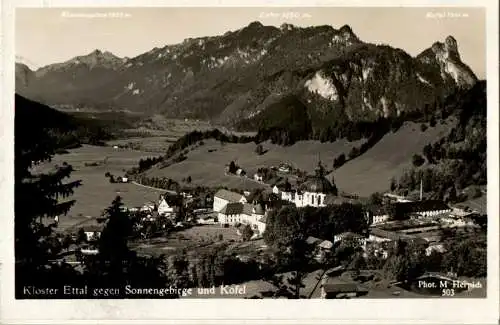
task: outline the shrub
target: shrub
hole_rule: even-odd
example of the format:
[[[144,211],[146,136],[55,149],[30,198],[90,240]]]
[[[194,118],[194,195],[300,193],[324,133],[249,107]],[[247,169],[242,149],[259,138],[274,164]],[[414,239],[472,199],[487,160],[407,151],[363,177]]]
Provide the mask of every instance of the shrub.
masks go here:
[[[413,160],[413,164],[415,167],[419,167],[421,166],[425,163],[425,159],[419,155],[417,154],[416,153],[413,157],[412,162]]]

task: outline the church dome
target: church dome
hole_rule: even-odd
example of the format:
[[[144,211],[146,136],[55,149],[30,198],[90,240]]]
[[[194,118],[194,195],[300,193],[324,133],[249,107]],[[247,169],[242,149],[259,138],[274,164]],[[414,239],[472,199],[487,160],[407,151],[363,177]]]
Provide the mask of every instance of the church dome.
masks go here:
[[[309,176],[306,180],[300,187],[301,190],[305,192],[320,193],[329,193],[333,192],[333,187],[331,183],[325,178],[320,176]]]
[[[330,181],[325,178],[325,170],[320,161],[315,171],[315,175],[313,177],[312,175],[307,177],[304,183],[300,186],[300,190],[304,192],[321,193],[330,193],[334,191],[334,187],[332,185]]]

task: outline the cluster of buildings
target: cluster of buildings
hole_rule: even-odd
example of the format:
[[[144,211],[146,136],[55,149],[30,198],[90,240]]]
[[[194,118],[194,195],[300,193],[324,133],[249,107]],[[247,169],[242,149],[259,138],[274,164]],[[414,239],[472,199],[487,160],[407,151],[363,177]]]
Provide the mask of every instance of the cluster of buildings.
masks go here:
[[[222,225],[230,225],[234,226],[240,224],[249,224],[256,235],[262,235],[265,230],[266,222],[266,209],[262,205],[255,203],[248,203],[246,197],[241,194],[223,189],[221,189],[214,195],[213,204],[213,211],[217,213],[217,220]]]
[[[370,226],[369,236],[367,242],[371,244],[376,254],[386,258],[389,247],[396,241],[411,241],[422,244],[426,247],[426,254],[429,255],[434,251],[442,253],[445,252],[445,246],[441,242],[441,230],[445,228],[468,227],[477,227],[472,219],[475,214],[474,212],[467,212],[462,209],[456,207],[452,208],[444,202],[439,200],[430,200],[410,201],[406,199],[397,197],[391,197],[397,201],[384,206],[371,207],[367,212],[367,216]]]
[[[333,184],[325,177],[325,171],[321,163],[319,163],[315,170],[315,175],[309,175],[303,183],[297,188],[292,188],[291,184],[287,182],[283,184],[276,184],[273,188],[273,193],[277,195],[282,200],[290,202],[294,204],[298,207],[304,207],[308,206],[317,207],[325,207],[330,196],[336,196],[337,190]]]
[[[264,231],[267,212],[266,207],[255,203],[249,203],[244,195],[223,189],[217,192],[214,196],[213,203],[213,211],[217,213],[218,222],[222,225],[226,225],[249,224],[256,233],[261,235]],[[281,200],[290,202],[294,204],[298,207],[304,207],[308,206],[317,207],[323,207],[327,205],[328,197],[337,195],[335,186],[325,178],[325,170],[319,162],[314,175],[309,175],[301,185],[295,189],[287,182],[273,187],[272,192]],[[257,181],[262,181],[262,175],[256,173],[253,178]]]

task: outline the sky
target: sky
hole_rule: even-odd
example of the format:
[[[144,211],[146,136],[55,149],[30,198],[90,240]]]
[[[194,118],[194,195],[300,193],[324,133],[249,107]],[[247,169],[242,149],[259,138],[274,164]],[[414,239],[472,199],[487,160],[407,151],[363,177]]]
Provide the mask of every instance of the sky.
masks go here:
[[[259,21],[263,24],[279,26],[285,22],[299,26],[330,25],[336,29],[345,24],[349,25],[357,36],[363,41],[378,44],[386,44],[403,49],[414,56],[431,46],[435,41],[443,41],[449,35],[454,36],[457,42],[462,61],[469,65],[479,78],[486,78],[486,37],[485,10],[480,8],[443,8],[401,7],[318,7],[306,8],[260,7],[195,8],[169,7],[157,8],[124,8],[17,8],[15,22],[16,55],[25,59],[32,68],[65,61],[79,55],[85,55],[96,49],[111,52],[120,57],[133,57],[157,47],[178,43],[189,37],[213,36],[241,28],[254,21]]]

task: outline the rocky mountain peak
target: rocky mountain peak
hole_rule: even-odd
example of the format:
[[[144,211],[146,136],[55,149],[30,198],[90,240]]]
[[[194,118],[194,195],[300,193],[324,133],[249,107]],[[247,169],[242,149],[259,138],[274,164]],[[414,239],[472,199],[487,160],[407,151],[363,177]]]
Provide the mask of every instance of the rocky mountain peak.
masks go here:
[[[367,43],[360,40],[349,25],[344,25],[338,29],[328,25],[303,27],[283,23],[280,27],[270,26],[255,21],[239,29],[216,36],[189,38],[180,43],[153,49],[128,60],[98,49],[68,61],[46,67],[33,78],[22,73],[25,69],[18,68],[19,86],[28,85],[31,93],[52,103],[68,105],[89,101],[87,89],[92,89],[92,101],[138,111],[148,107],[149,111],[170,116],[209,119],[230,123],[257,115],[279,99],[291,95],[304,102],[315,123],[327,123],[338,118],[337,113],[350,120],[360,120],[397,115],[420,105],[423,99],[430,101],[458,87],[469,88],[477,81],[476,76],[459,58],[457,41],[451,36],[434,44],[415,58],[399,49]]]
[[[425,51],[417,57],[423,62],[428,63],[433,60],[437,61],[440,67],[441,76],[442,78],[451,77],[460,88],[470,88],[476,83],[478,79],[469,67],[461,61],[460,54],[458,48],[458,43],[453,36],[447,36],[444,42],[435,42],[431,47],[431,52]]]

